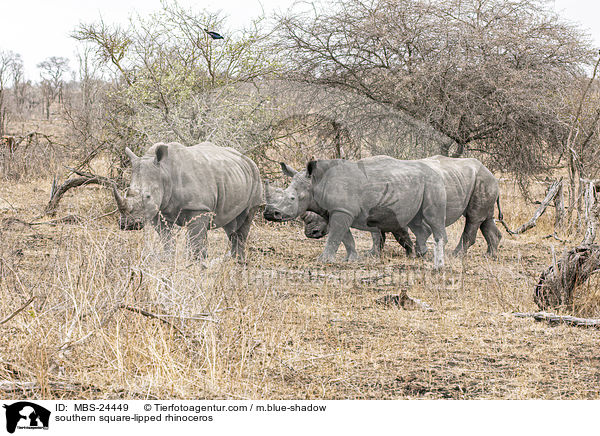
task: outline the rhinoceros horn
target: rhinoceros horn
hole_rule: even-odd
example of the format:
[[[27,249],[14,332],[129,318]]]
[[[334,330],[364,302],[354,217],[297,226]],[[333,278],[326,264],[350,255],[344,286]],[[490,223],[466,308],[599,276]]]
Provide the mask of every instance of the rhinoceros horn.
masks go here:
[[[125,199],[120,195],[116,186],[113,186],[113,192],[119,211],[126,214],[130,212],[130,209],[127,203],[126,199]]]

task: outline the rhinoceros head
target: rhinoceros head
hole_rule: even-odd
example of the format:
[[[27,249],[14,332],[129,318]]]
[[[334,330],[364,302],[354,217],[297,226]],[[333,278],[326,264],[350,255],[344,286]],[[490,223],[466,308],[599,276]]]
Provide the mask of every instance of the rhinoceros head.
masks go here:
[[[122,197],[114,187],[113,191],[120,213],[119,225],[122,230],[134,230],[143,228],[145,222],[155,219],[159,213],[164,194],[164,187],[161,176],[161,167],[168,154],[168,145],[160,144],[155,149],[155,156],[149,155],[138,157],[127,147],[126,152],[132,163],[132,173],[131,182],[126,197]]]
[[[310,181],[306,176],[306,171],[299,172],[282,162],[281,165],[282,170],[285,175],[292,177],[292,181],[286,189],[274,188],[267,186],[265,188],[265,194],[266,206],[263,214],[266,220],[282,222],[295,219],[306,211],[311,201],[312,194]]]
[[[304,232],[306,237],[316,239],[320,239],[328,234],[328,222],[324,218],[317,214],[313,212],[308,211],[300,216],[304,223]]]

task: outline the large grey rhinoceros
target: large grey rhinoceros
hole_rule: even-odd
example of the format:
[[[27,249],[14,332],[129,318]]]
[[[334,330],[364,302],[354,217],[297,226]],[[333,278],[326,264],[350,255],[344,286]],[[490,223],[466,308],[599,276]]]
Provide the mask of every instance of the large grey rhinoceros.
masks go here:
[[[350,227],[372,232],[374,239],[374,248],[379,245],[375,239],[379,226],[386,231],[396,231],[400,228],[406,228],[415,218],[429,227],[435,238],[434,268],[443,266],[443,250],[447,239],[445,229],[446,193],[440,172],[420,161],[402,161],[385,156],[376,156],[353,162],[338,159],[311,161],[303,172],[293,172],[283,163],[282,168],[292,176],[292,182],[286,190],[272,190],[267,188],[267,203],[264,213],[266,220],[285,221],[296,218],[308,210],[325,217],[329,224],[329,233],[325,249],[318,259],[323,262],[333,261],[340,243],[344,243],[350,261],[355,250]],[[367,224],[368,219],[374,220],[376,226]]]
[[[113,191],[120,213],[120,228],[126,230],[140,229],[147,222],[151,222],[159,234],[165,238],[167,249],[171,244],[171,231],[174,225],[187,226],[188,247],[196,257],[206,257],[205,243],[208,229],[223,227],[231,243],[231,255],[243,260],[245,256],[245,244],[253,218],[262,201],[262,187],[258,168],[252,160],[234,149],[214,145],[208,141],[194,146],[186,147],[178,143],[159,143],[154,145],[140,158],[129,149],[125,148],[132,165],[132,178],[126,197],[122,197],[115,187]]]
[[[474,242],[477,229],[480,228],[488,244],[488,254],[495,257],[501,234],[493,221],[494,204],[498,205],[499,216],[501,216],[498,184],[497,180],[489,170],[477,159],[459,158],[450,158],[442,156],[435,156],[421,160],[441,172],[446,190],[446,226],[453,224],[462,216],[466,217],[465,227],[459,243],[453,254],[465,253]],[[328,233],[328,224],[326,219],[314,213],[308,212],[302,218],[305,224],[305,235],[310,238],[319,238]],[[417,236],[417,255],[424,255],[427,249],[425,243],[431,231],[417,219],[408,225]],[[394,235],[400,244],[411,254],[407,245],[411,243],[403,228],[391,229],[386,230],[394,230]],[[375,220],[371,217],[368,224],[377,226]],[[381,249],[385,241],[385,232],[382,232]]]

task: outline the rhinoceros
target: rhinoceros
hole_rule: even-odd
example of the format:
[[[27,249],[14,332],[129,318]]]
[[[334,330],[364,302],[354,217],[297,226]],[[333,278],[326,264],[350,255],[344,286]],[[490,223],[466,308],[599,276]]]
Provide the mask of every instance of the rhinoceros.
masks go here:
[[[496,256],[498,245],[502,236],[495,223],[493,216],[496,203],[498,207],[499,218],[502,219],[502,214],[500,209],[499,190],[498,182],[494,175],[478,160],[474,158],[452,158],[439,155],[420,160],[438,170],[442,176],[446,192],[446,227],[457,221],[461,216],[465,216],[465,226],[458,244],[454,251],[454,254],[466,253],[467,249],[475,243],[477,230],[480,229],[488,245],[487,253],[492,257]],[[427,249],[425,244],[431,232],[426,226],[413,222],[408,225],[416,236],[416,246],[417,254],[424,254]]]
[[[315,212],[329,220],[329,234],[325,248],[318,260],[325,262],[333,261],[340,243],[344,243],[351,261],[350,248],[355,248],[350,227],[371,231],[374,239],[374,249],[381,247],[376,239],[377,230],[396,231],[400,228],[406,228],[413,219],[427,224],[435,239],[434,267],[439,268],[444,264],[443,252],[447,238],[445,229],[446,211],[446,192],[440,172],[425,163],[418,161],[402,161],[385,156],[376,156],[352,162],[339,159],[311,161],[304,172],[290,172],[293,181],[286,190],[267,191],[267,205],[264,212],[265,219],[276,221],[285,221],[296,218],[307,210]],[[375,226],[366,223],[369,218]],[[282,165],[285,173],[287,167]]]
[[[326,219],[314,212],[308,211],[303,214],[300,217],[304,224],[304,233],[307,238],[316,239],[320,239],[328,234],[328,222]],[[406,229],[400,227],[398,230],[392,233],[397,242],[405,249],[407,256],[411,256],[413,252],[413,243]],[[380,233],[379,235],[373,238],[375,242],[379,241],[379,249],[375,248],[371,249],[370,253],[375,255],[378,251],[381,252],[385,243],[386,233],[378,231],[375,233]]]
[[[141,229],[145,222],[151,222],[158,233],[165,238],[167,249],[171,244],[171,231],[174,225],[187,226],[188,249],[197,257],[206,257],[205,243],[208,229],[223,227],[231,243],[231,255],[242,261],[245,255],[245,244],[253,218],[262,201],[262,186],[257,166],[251,159],[232,148],[216,146],[208,141],[194,146],[186,147],[178,143],[159,143],[154,145],[140,158],[129,149],[125,148],[132,165],[131,183],[125,198],[116,189],[112,190],[121,214],[119,222],[122,230]]]
[[[306,170],[297,171],[285,163],[280,162],[283,174],[292,178],[291,185],[287,189],[271,188],[267,180],[265,184],[266,207],[263,214],[266,219],[279,222],[288,221],[298,217],[304,221],[306,236],[317,239],[328,234],[328,212],[317,205],[311,197],[311,184],[306,175]],[[358,259],[358,254],[355,248],[355,242],[350,230],[342,240],[347,252],[346,260],[350,261]],[[373,245],[367,255],[374,256],[379,256],[383,234],[376,227],[366,229],[372,233]],[[353,227],[362,229],[363,227]]]
[[[480,228],[488,244],[488,254],[495,257],[501,234],[494,223],[493,216],[495,204],[497,204],[500,218],[502,214],[500,208],[498,182],[491,172],[477,159],[457,158],[449,158],[440,155],[421,160],[440,171],[444,180],[447,199],[446,206],[446,226],[451,225],[462,216],[466,216],[465,229],[454,254],[464,253],[475,241],[476,228]],[[309,211],[302,218],[305,224],[305,235],[310,238],[320,238],[328,233],[327,219]],[[430,232],[426,224],[419,223],[417,218],[408,225],[417,235],[417,255],[424,255],[427,249],[425,244]],[[407,254],[410,254],[407,244],[411,244],[405,229],[400,227],[395,230],[394,235],[400,244],[407,249]],[[370,217],[367,223],[377,227],[377,222],[373,217]],[[381,249],[385,241],[385,232],[382,232]]]

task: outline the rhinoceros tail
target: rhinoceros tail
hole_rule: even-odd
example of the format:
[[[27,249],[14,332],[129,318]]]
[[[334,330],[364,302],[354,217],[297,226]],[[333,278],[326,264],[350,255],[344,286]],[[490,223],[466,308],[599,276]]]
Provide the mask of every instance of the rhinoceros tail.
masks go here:
[[[498,201],[496,201],[498,209],[498,220],[502,222],[503,220],[503,215],[501,211],[500,204],[500,199],[498,195],[497,200]]]

